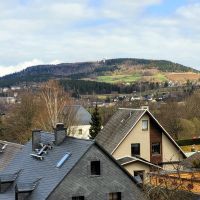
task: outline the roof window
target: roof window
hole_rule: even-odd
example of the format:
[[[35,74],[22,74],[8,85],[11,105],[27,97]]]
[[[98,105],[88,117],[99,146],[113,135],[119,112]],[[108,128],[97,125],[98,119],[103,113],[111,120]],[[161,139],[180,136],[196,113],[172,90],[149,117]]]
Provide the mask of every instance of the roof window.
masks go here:
[[[66,160],[70,157],[71,153],[70,154],[69,152],[65,154],[57,164],[56,167],[59,168],[63,165]]]

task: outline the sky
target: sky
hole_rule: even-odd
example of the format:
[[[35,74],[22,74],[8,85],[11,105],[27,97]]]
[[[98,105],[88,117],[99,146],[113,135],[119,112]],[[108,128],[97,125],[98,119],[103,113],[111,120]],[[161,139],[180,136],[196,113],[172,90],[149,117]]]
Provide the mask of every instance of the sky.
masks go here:
[[[30,66],[40,64],[55,64],[65,62],[93,61],[112,58],[135,58],[158,59],[168,60],[196,68],[200,70],[200,0],[0,0],[0,76],[19,71]]]

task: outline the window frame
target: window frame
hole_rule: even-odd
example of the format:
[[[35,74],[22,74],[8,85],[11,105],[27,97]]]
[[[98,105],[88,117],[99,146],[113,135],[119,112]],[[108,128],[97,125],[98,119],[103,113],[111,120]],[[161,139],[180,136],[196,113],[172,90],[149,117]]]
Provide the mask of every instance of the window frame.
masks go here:
[[[83,134],[83,129],[81,128],[79,129],[78,130],[78,134],[81,135]]]
[[[83,196],[74,196],[73,195],[72,200],[85,200],[85,197]]]
[[[122,198],[122,193],[120,192],[112,192],[108,194],[108,199],[111,200],[121,200]],[[113,196],[116,195],[118,196]]]
[[[143,119],[142,122],[142,131],[148,131],[149,127],[149,120],[147,119]],[[143,123],[146,122],[147,122],[146,127],[147,128],[143,128]]]
[[[100,176],[101,174],[101,164],[100,160],[91,160],[90,163],[90,175],[93,176]],[[92,166],[92,162],[94,164],[98,162],[99,164],[98,165],[98,169],[96,169],[96,172],[98,173],[94,173],[95,170],[91,167],[93,167],[95,166]]]
[[[131,156],[140,156],[140,153],[141,153],[140,150],[140,143],[132,143],[131,146]],[[139,154],[135,154],[135,152],[133,155],[133,147],[134,145],[138,145],[139,153]]]
[[[151,154],[154,155],[161,155],[161,143],[159,142],[153,142],[151,145]],[[159,144],[159,153],[153,152],[153,146],[157,145],[155,144]]]

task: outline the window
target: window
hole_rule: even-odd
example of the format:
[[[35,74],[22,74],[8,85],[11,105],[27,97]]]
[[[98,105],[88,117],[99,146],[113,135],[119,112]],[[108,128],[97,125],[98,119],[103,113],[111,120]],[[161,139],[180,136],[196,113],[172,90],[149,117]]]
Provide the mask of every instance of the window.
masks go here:
[[[78,129],[78,134],[81,135],[82,135],[82,129]]]
[[[121,192],[117,192],[115,193],[109,193],[109,200],[121,200]]]
[[[76,196],[71,198],[73,199],[71,200],[84,200],[85,199],[84,196]]]
[[[91,161],[91,175],[100,175],[100,161]]]
[[[140,170],[138,171],[134,171],[134,176],[140,176],[140,177],[142,180],[143,182],[144,178],[144,170]]]
[[[147,131],[148,129],[148,120],[142,120],[142,130]]]
[[[134,143],[136,144],[131,144],[131,155],[134,156],[138,155],[139,157],[140,153],[140,144],[138,143]]]
[[[152,154],[160,154],[160,143],[152,143]]]

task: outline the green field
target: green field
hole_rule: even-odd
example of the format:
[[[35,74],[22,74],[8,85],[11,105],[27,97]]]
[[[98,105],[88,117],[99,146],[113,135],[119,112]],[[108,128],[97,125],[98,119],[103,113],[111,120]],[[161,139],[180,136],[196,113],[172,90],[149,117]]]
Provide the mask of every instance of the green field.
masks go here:
[[[154,79],[159,81],[160,82],[164,82],[168,80],[166,76],[164,74],[158,73],[153,76]]]
[[[141,75],[139,74],[133,74],[131,75],[115,75],[103,76],[99,76],[97,77],[97,81],[101,82],[112,83],[131,83],[137,81],[141,79]]]

